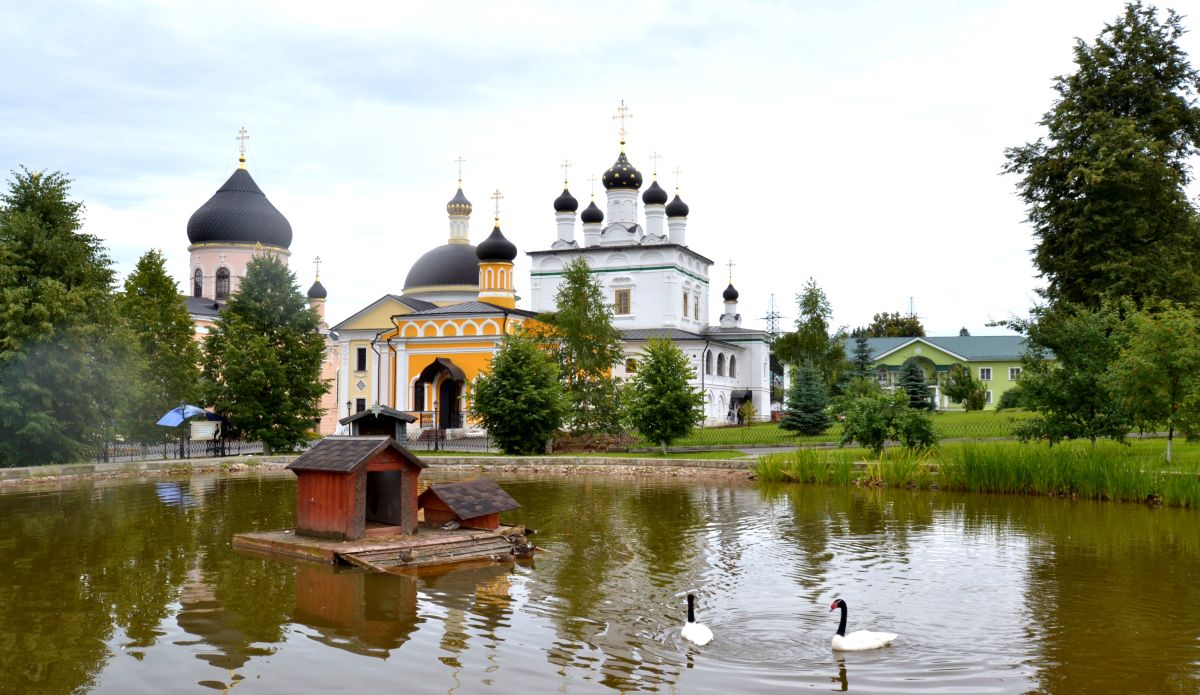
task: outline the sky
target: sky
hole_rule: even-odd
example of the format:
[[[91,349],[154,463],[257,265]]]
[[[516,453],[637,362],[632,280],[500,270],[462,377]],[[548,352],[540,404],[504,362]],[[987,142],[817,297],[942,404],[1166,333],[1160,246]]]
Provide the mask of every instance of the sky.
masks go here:
[[[449,237],[445,203],[454,195],[460,156],[464,191],[474,205],[470,234],[474,244],[491,232],[492,191],[501,190],[500,227],[519,248],[517,294],[528,296],[528,251],[546,249],[557,236],[552,202],[561,192],[566,159],[570,189],[585,207],[592,184],[619,154],[617,106],[629,105],[626,154],[650,182],[656,152],[659,183],[689,203],[688,245],[713,261],[709,313],[717,317],[730,261],[744,326],[763,327],[772,297],[786,329],[796,318],[795,297],[811,277],[830,299],[834,326],[865,326],[876,312],[914,310],[931,335],[1004,333],[989,322],[1027,314],[1041,285],[1029,253],[1034,244],[1013,175],[1003,175],[1004,151],[1044,135],[1037,121],[1053,105],[1052,78],[1072,71],[1075,38],[1091,41],[1123,12],[1120,0],[713,2],[572,3],[546,2],[371,3],[251,2],[156,3],[127,0],[64,3],[51,0],[6,7],[0,37],[0,166],[66,172],[73,180],[72,194],[86,204],[84,230],[104,240],[120,277],[151,247],[163,250],[176,280],[188,276],[186,221],[237,168],[239,127],[247,128],[247,169],[293,227],[290,264],[303,291],[312,283],[317,255],[332,324],[388,293],[400,293],[412,262]],[[1193,31],[1181,44],[1200,65],[1200,36]]]

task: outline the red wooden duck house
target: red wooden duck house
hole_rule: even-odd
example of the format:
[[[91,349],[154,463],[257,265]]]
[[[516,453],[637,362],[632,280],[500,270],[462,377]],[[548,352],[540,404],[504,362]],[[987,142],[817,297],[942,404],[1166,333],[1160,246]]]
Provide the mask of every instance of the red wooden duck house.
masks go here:
[[[448,483],[433,483],[418,497],[418,506],[424,509],[425,522],[430,525],[495,530],[500,526],[499,513],[519,508],[519,504],[492,479],[477,479],[467,481]]]

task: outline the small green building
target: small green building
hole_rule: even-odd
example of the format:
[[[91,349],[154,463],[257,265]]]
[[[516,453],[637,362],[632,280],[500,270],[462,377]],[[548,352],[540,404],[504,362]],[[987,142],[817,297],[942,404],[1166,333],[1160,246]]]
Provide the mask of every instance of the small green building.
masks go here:
[[[899,372],[906,361],[913,360],[924,370],[926,380],[934,394],[934,401],[938,410],[963,410],[963,404],[953,402],[941,392],[942,383],[954,364],[960,364],[970,369],[972,376],[984,383],[987,389],[986,409],[994,409],[1003,393],[1015,386],[1021,375],[1021,357],[1027,350],[1024,336],[1008,336],[897,337],[891,338],[867,338],[876,377],[885,389],[893,388],[898,384]],[[846,342],[846,355],[852,357],[855,346],[855,339]]]

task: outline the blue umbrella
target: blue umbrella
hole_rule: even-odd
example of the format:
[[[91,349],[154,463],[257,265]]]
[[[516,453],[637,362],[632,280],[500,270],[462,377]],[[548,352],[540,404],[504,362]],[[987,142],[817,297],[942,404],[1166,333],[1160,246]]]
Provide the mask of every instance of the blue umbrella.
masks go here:
[[[184,404],[169,411],[160,418],[155,424],[170,427],[176,427],[193,417],[202,415],[208,417],[212,414],[197,406],[188,404]]]

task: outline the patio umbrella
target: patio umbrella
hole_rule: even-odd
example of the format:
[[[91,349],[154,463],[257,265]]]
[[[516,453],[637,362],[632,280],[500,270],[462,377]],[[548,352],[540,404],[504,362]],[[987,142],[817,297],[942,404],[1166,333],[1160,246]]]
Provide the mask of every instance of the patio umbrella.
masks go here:
[[[202,415],[214,420],[218,417],[197,406],[188,404],[182,404],[163,415],[155,424],[170,427],[176,427],[193,417]]]

